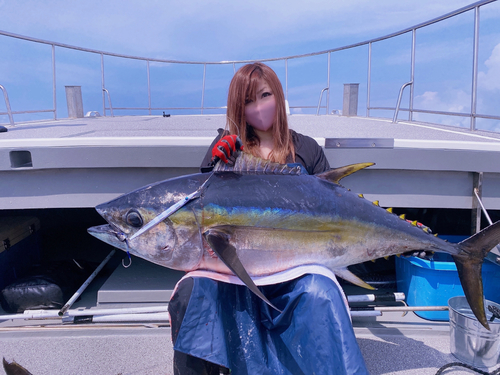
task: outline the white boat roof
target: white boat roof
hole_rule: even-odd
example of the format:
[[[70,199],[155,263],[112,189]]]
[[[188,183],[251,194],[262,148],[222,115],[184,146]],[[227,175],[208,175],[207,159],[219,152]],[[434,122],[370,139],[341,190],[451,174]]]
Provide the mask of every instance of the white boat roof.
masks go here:
[[[9,183],[0,184],[0,206],[7,209],[41,208],[91,207],[147,184],[180,175],[197,172],[201,161],[217,133],[217,128],[225,128],[225,115],[174,115],[169,117],[150,116],[90,117],[39,122],[22,123],[8,127],[8,132],[0,133],[0,179]],[[316,139],[323,148],[331,166],[335,167],[360,162],[375,162],[375,166],[345,178],[344,185],[365,194],[368,199],[379,200],[382,206],[405,207],[472,208],[472,186],[474,173],[483,172],[483,191],[486,207],[500,210],[500,137],[498,133],[470,130],[425,123],[405,122],[394,123],[386,119],[329,115],[290,115],[289,120],[290,128]]]

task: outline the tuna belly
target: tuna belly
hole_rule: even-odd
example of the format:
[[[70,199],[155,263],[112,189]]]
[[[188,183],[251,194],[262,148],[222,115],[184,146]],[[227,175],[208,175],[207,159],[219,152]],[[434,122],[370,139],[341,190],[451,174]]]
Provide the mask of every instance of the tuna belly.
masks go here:
[[[238,257],[249,274],[253,276],[260,276],[275,273],[301,265],[310,264],[317,264],[331,267],[333,259],[343,258],[349,250],[344,243],[347,239],[345,235],[324,231],[307,231],[250,227],[239,227],[232,230],[229,241],[236,249]]]
[[[316,264],[323,265],[333,270],[366,261],[417,249],[423,250],[436,247],[431,242],[423,241],[404,232],[373,225],[363,225],[354,221],[349,223],[345,222],[331,227],[327,230],[298,230],[252,227],[231,227],[224,229],[228,234],[230,244],[234,247],[241,262],[249,274],[253,276],[265,275],[278,272],[304,264]]]

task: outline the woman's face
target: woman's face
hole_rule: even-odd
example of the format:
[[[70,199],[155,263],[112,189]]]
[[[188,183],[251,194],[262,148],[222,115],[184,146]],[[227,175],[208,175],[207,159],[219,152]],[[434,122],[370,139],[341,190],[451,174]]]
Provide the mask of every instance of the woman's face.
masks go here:
[[[275,97],[268,84],[262,79],[259,78],[256,91],[256,98],[254,99],[247,98],[245,105],[245,114],[246,122],[256,129],[265,132],[269,130],[272,126],[275,118],[276,108],[276,104]]]

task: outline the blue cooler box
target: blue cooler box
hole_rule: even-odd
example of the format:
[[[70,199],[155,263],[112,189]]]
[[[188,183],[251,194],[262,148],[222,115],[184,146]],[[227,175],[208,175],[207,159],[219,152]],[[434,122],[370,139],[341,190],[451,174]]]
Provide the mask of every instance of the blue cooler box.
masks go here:
[[[406,294],[406,303],[410,306],[447,306],[451,297],[464,295],[463,289],[460,282],[456,266],[451,256],[444,253],[434,253],[434,259],[430,261],[415,257],[396,257],[397,290]],[[500,303],[500,266],[485,260],[482,269],[483,288],[485,298],[496,303]],[[417,315],[425,319],[441,321],[449,321],[449,311],[417,311]],[[459,242],[467,237],[456,236],[443,237],[451,242]]]

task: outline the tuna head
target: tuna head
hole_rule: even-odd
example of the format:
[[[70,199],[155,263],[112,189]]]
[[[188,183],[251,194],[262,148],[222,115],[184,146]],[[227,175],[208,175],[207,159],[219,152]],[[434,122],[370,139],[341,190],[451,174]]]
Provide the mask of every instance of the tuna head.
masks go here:
[[[202,257],[202,246],[200,232],[196,223],[195,212],[192,204],[188,205],[147,231],[133,239],[130,238],[145,225],[185,195],[185,191],[170,191],[169,180],[157,184],[148,186],[117,198],[109,202],[98,205],[95,209],[109,224],[90,228],[88,232],[95,237],[117,248],[149,261],[172,269],[188,271],[196,268]],[[186,186],[186,190],[193,187]]]

